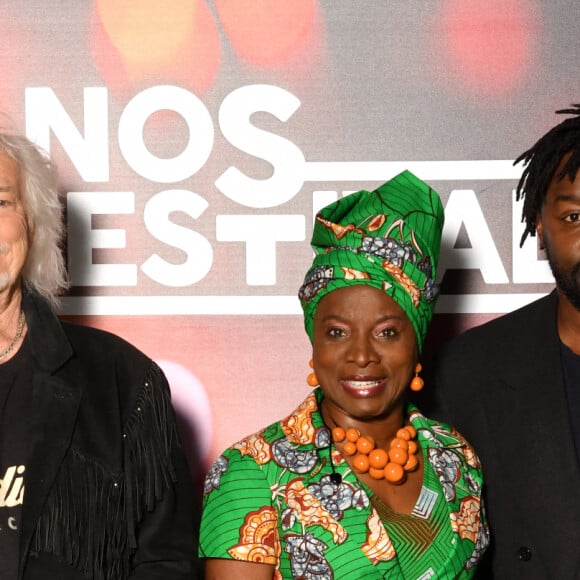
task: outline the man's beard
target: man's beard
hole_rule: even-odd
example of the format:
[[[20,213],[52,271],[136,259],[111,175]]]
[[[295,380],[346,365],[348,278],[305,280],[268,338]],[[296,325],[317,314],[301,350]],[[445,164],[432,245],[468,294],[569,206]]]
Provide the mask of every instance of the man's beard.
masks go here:
[[[4,291],[10,287],[11,281],[10,276],[8,272],[2,272],[4,273],[0,273],[0,291]]]
[[[6,290],[10,285],[10,276],[8,272],[0,272],[0,291]],[[0,255],[5,255],[9,253],[10,249],[10,245],[5,243],[0,243]]]
[[[548,245],[546,245],[545,250],[551,270],[556,282],[557,286],[575,308],[576,310],[580,311],[580,263],[575,264],[573,268],[569,270],[565,270],[560,268],[556,261],[551,258]]]

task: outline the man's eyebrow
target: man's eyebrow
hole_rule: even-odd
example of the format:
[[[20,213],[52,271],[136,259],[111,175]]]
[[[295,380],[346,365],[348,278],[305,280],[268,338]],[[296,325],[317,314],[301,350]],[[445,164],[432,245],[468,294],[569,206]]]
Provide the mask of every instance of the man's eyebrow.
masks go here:
[[[571,194],[562,193],[555,196],[555,201],[572,202],[576,202],[580,201],[580,195],[575,193]]]

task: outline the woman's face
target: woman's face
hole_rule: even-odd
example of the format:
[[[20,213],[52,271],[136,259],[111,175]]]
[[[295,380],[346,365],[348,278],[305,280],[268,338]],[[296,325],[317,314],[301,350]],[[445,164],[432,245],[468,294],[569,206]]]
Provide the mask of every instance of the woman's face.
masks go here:
[[[325,397],[325,404],[338,425],[343,417],[363,421],[388,417],[393,411],[400,412],[406,390],[413,375],[418,356],[416,335],[409,319],[397,303],[383,292],[368,286],[361,285],[342,288],[331,292],[321,299],[314,317],[313,357],[314,369]]]

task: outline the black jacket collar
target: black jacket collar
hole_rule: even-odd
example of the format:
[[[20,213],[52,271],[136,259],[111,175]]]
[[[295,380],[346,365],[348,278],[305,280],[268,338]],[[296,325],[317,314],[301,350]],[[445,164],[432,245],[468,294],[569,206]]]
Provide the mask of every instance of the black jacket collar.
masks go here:
[[[25,288],[22,298],[22,307],[25,313],[28,329],[28,337],[32,347],[32,351],[37,369],[51,373],[55,371],[73,356],[73,350],[61,324],[57,316],[46,301],[37,294]]]
[[[74,352],[62,325],[56,315],[44,299],[29,291],[24,291],[22,301],[28,327],[27,337],[30,342],[34,361],[33,378],[33,398],[30,421],[30,450],[25,475],[25,500],[23,505],[20,535],[20,562],[19,579],[23,573],[26,557],[41,510],[64,457],[71,443],[83,390],[82,376],[75,369],[77,365],[65,365],[73,358]]]

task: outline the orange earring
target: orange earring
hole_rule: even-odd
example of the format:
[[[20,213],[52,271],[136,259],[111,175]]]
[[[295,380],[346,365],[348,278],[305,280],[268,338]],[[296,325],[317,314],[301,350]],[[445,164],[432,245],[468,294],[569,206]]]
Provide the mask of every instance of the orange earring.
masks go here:
[[[415,376],[412,380],[410,384],[410,389],[415,392],[419,391],[423,388],[424,384],[423,379],[419,375],[422,369],[422,365],[418,362],[415,369]]]
[[[319,384],[317,377],[314,371],[309,374],[308,375],[306,379],[307,384],[313,388],[317,387]],[[310,369],[311,368],[313,368],[313,362],[312,358],[309,362]]]

